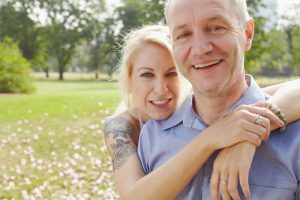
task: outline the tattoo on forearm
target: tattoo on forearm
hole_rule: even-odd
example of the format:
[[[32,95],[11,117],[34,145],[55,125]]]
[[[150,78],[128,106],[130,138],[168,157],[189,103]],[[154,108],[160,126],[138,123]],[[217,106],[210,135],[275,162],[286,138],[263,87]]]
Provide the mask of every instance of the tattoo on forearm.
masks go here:
[[[129,121],[122,117],[118,117],[113,119],[106,124],[105,125],[104,130],[105,138],[112,138],[113,140],[109,147],[111,149],[112,153],[112,159],[113,167],[114,171],[115,171],[121,168],[129,158],[131,156],[136,153],[136,148],[135,144],[133,144],[132,140],[132,136],[137,133],[136,132],[136,128],[135,130],[132,125]]]
[[[133,145],[129,144],[125,144],[118,148],[116,150],[114,153],[113,158],[112,156],[113,170],[115,171],[121,168],[129,158],[132,155],[136,153],[136,149]]]

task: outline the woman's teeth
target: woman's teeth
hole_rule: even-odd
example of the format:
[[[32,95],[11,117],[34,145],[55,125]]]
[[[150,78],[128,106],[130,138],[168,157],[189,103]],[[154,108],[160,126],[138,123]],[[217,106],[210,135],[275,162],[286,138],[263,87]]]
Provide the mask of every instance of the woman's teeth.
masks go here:
[[[165,104],[170,100],[152,100],[151,102],[156,105],[160,105]]]

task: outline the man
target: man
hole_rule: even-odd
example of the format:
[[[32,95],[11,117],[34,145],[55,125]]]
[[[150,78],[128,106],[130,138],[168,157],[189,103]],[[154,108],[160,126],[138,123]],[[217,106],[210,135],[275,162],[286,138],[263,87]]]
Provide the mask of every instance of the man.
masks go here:
[[[149,173],[174,155],[185,145],[192,140],[184,136],[187,132],[194,133],[194,137],[208,126],[213,124],[218,120],[242,104],[251,104],[260,100],[264,100],[268,98],[260,89],[253,79],[245,77],[244,66],[244,52],[250,50],[254,32],[254,21],[249,17],[245,0],[170,0],[166,5],[165,13],[171,36],[175,58],[180,71],[189,81],[193,87],[194,94],[188,98],[179,110],[165,121],[151,121],[143,127],[138,147],[138,153],[145,172]],[[268,142],[261,145],[256,151],[251,168],[249,181],[251,192],[251,199],[264,199],[277,200],[300,199],[300,190],[299,186],[300,178],[300,120],[289,126],[284,135],[280,133],[273,133]],[[218,175],[212,173],[213,163],[215,155],[212,155],[207,161],[190,183],[177,198],[184,199],[206,199],[217,198],[217,194],[213,191],[211,197],[210,190],[210,184],[215,184],[221,178],[221,183],[222,199],[240,198],[234,194],[229,194],[227,185],[230,181],[224,174]],[[255,146],[248,146],[250,157],[255,153]],[[174,140],[176,143],[178,147],[174,147]],[[246,198],[239,192],[241,197]]]

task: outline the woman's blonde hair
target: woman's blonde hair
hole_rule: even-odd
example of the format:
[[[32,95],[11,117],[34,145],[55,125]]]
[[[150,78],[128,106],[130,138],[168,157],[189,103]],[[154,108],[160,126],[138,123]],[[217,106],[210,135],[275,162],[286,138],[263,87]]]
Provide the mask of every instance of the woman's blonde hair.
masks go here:
[[[122,50],[122,57],[119,69],[119,80],[122,97],[122,101],[121,104],[117,110],[118,113],[132,106],[132,102],[130,99],[130,84],[134,60],[143,46],[147,44],[155,44],[159,45],[165,49],[169,52],[173,60],[174,64],[175,64],[168,30],[167,26],[159,25],[149,25],[130,31],[124,38],[124,44]]]

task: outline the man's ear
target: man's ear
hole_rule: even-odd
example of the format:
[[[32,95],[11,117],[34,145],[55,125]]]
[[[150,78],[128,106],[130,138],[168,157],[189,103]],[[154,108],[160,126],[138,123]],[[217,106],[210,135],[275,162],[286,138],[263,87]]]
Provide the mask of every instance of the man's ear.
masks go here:
[[[246,38],[245,43],[245,51],[247,51],[251,49],[252,42],[253,40],[255,28],[254,27],[254,21],[253,19],[249,19],[247,22],[245,30],[245,38],[246,36],[245,40]]]

